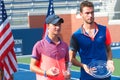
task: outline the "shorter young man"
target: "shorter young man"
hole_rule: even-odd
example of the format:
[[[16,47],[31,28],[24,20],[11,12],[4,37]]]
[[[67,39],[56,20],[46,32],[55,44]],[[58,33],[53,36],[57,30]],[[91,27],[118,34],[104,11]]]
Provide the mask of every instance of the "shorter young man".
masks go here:
[[[30,66],[31,71],[35,72],[36,74],[36,80],[68,80],[70,77],[70,73],[65,75],[64,73],[66,72],[67,64],[69,62],[68,45],[61,39],[60,38],[61,25],[64,21],[62,17],[61,19],[58,15],[53,15],[55,14],[51,15],[46,18],[47,28],[48,31],[46,36],[41,40],[36,43],[33,48],[31,61]]]

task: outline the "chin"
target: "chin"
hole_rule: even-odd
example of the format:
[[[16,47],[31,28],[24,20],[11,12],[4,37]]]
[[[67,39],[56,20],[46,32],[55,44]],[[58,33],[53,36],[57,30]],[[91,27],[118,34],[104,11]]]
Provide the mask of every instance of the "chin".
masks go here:
[[[87,24],[92,24],[94,22],[87,22]]]
[[[59,35],[59,33],[54,33],[55,35]]]

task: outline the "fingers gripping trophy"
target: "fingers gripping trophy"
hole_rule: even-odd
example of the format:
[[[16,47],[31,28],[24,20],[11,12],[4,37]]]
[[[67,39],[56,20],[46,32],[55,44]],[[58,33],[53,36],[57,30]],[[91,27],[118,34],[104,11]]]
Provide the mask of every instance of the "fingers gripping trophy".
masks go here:
[[[65,78],[65,80],[71,80],[70,77],[71,76],[70,73],[71,69],[70,69],[72,65],[71,61],[70,63],[69,61],[66,71],[63,71],[63,74]]]

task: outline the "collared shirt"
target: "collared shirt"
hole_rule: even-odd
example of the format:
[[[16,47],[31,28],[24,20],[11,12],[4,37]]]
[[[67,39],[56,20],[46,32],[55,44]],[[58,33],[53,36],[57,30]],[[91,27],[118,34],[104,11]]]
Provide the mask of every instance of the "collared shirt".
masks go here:
[[[54,42],[47,36],[46,35],[46,39],[49,43],[53,43],[54,45]],[[60,40],[56,43],[60,44],[61,40],[58,36],[58,40]]]
[[[110,36],[110,34],[107,28],[108,27],[106,27],[102,25],[97,24],[98,30],[98,31],[95,36],[94,39],[92,39],[88,36],[85,34],[84,35],[83,29],[82,27],[73,34],[71,38],[70,45],[70,50],[72,50],[78,52],[79,52],[80,58],[81,58],[81,62],[88,65],[92,60],[105,60],[105,61],[107,60],[107,56],[106,45],[110,45],[111,41]],[[86,73],[82,67],[81,70],[81,80],[85,80],[83,79],[87,80],[94,79],[94,78]]]
[[[32,53],[32,58],[34,58],[38,60],[39,60],[40,63],[39,66],[42,70],[46,70],[46,71],[52,67],[55,67],[59,69],[60,73],[58,76],[54,77],[44,77],[44,76],[40,74],[36,74],[36,76],[37,80],[47,80],[45,79],[50,80],[64,80],[63,72],[65,69],[65,63],[69,61],[68,47],[66,43],[61,40],[60,39],[60,43],[56,45],[56,44],[53,43],[51,39],[47,36],[45,36],[47,37],[39,41],[34,45]]]

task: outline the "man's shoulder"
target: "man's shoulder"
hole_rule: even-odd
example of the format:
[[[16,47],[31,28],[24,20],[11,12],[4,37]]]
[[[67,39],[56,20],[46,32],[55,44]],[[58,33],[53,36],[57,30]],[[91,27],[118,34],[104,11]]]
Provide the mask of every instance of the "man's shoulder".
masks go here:
[[[97,24],[97,26],[101,28],[102,27],[106,28],[106,26],[101,24]]]
[[[40,39],[42,40],[38,40],[35,44],[36,45],[40,45],[44,43],[45,43],[45,39]]]
[[[106,32],[107,28],[105,25],[97,24],[99,31]]]
[[[73,34],[74,35],[81,34],[82,32],[82,28],[80,28],[76,30]]]

